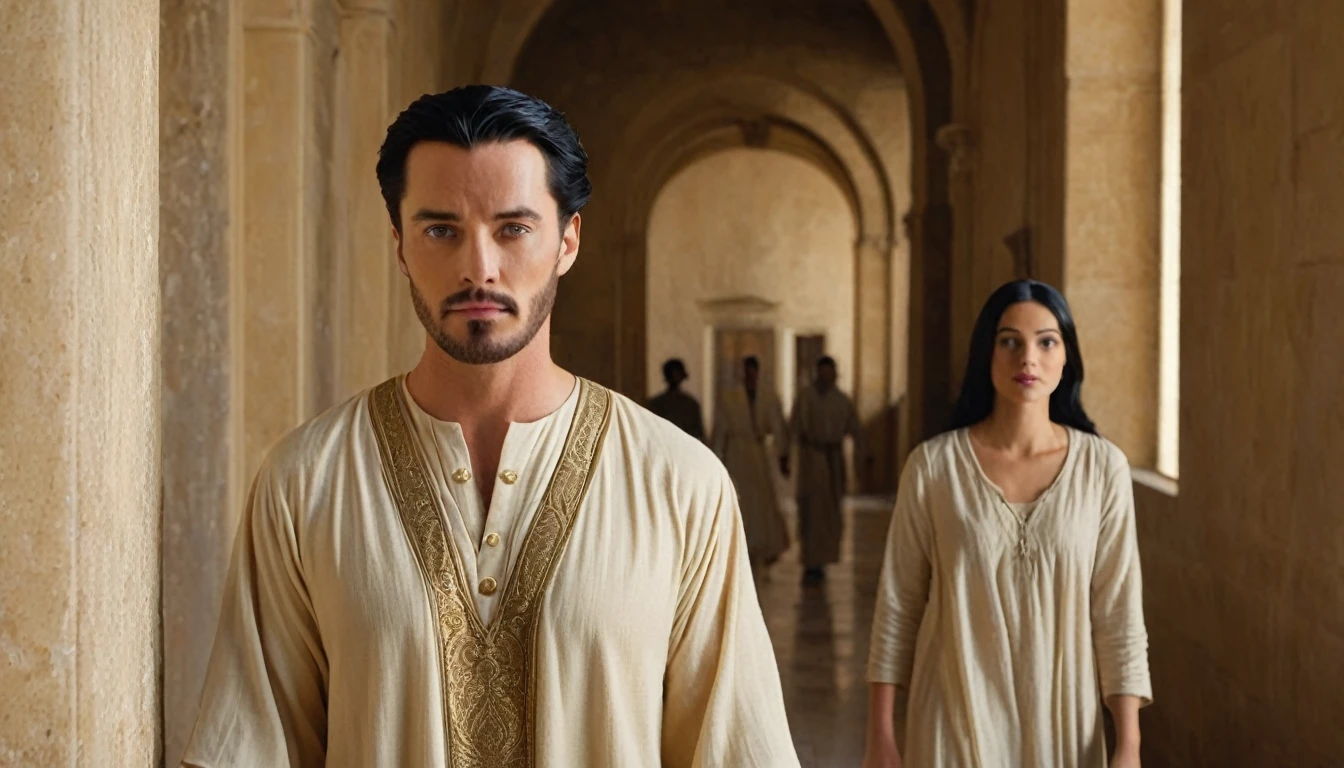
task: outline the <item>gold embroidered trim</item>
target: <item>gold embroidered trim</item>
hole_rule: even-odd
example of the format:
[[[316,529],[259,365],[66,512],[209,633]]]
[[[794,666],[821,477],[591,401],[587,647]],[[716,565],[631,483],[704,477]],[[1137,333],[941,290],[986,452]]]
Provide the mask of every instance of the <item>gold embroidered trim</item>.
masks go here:
[[[450,764],[457,768],[530,768],[535,765],[536,628],[541,596],[568,541],[610,421],[611,392],[581,378],[579,401],[561,456],[523,545],[496,616],[489,627],[483,625],[474,606],[458,552],[449,540],[437,495],[433,490],[419,441],[415,438],[399,377],[376,387],[371,394],[370,414],[380,451],[385,477],[428,587],[436,617]]]

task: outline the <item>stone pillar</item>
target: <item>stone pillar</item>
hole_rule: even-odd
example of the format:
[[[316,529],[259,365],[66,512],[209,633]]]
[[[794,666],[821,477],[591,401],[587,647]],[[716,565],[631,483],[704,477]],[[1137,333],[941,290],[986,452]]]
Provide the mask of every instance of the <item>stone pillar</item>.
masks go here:
[[[969,231],[958,231],[952,239],[950,254],[952,261],[950,299],[954,306],[950,319],[950,383],[953,394],[959,391],[970,337],[984,297],[975,290],[977,273]],[[947,154],[948,188],[953,211],[968,211],[973,207],[974,193],[974,171],[977,161],[975,130],[968,126],[958,123],[949,123],[938,130],[936,137],[939,148]]]
[[[233,368],[230,299],[235,212],[231,207],[236,112],[233,93],[238,84],[230,65],[231,46],[237,42],[230,0],[161,0],[160,137],[160,284],[162,289],[163,451],[163,716],[165,765],[178,764],[194,723],[222,597],[222,590],[242,489],[232,457],[235,446],[232,421],[236,403],[230,382]]]
[[[341,12],[336,121],[337,134],[333,196],[341,205],[338,230],[348,232],[343,242],[336,243],[334,308],[336,321],[337,375],[336,399],[342,399],[389,377],[394,361],[388,343],[393,333],[393,313],[405,299],[388,216],[374,172],[377,155],[391,118],[391,51],[395,32],[391,15],[382,2],[348,2]]]
[[[863,235],[855,244],[855,270],[856,290],[853,389],[855,404],[861,422],[864,426],[868,450],[875,456],[872,475],[859,471],[860,489],[867,492],[894,487],[894,481],[886,470],[893,462],[890,458],[892,439],[891,431],[892,421],[887,411],[891,371],[889,363],[892,299],[890,292],[892,244],[889,237],[881,235]]]
[[[0,764],[24,766],[152,765],[158,763],[160,417],[158,240],[158,3],[153,0],[30,0],[0,4],[0,99],[6,118],[0,160],[0,335],[0,410],[5,422],[0,436],[0,627]]]
[[[310,3],[297,0],[250,0],[243,5],[242,82],[242,250],[240,254],[241,352],[242,477],[250,481],[272,443],[333,399],[324,379],[330,373],[329,298],[330,273],[319,268],[319,258],[330,254],[331,241],[323,228],[331,226],[334,212],[327,204],[331,114],[326,77],[330,77],[336,19],[331,1]]]
[[[1152,467],[1156,464],[1161,286],[1161,121],[1162,1],[1152,0],[1126,4],[1122,13],[1106,0],[1070,0],[1068,17],[1066,157],[1063,286],[1075,315],[1086,365],[1085,404],[1100,430],[1117,443],[1137,466]]]

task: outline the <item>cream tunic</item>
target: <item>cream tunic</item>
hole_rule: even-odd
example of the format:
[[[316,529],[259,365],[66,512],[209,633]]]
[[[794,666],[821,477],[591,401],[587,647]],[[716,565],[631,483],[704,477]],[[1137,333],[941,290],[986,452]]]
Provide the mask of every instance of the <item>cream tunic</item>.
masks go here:
[[[781,513],[775,483],[774,464],[779,457],[788,457],[789,437],[778,398],[768,389],[760,389],[753,403],[743,386],[726,391],[716,408],[711,447],[724,463],[737,491],[750,555],[756,561],[771,562],[790,547],[787,525]],[[766,436],[773,437],[773,455],[766,451]]]
[[[984,474],[972,452],[965,429],[931,439],[912,452],[902,476],[889,535],[873,627],[868,676],[871,682],[890,683],[908,689],[904,755],[907,766],[1101,767],[1106,764],[1102,717],[1102,697],[1124,693],[1152,701],[1130,472],[1123,452],[1102,438],[1071,429],[1068,453],[1058,477],[1023,520]]]
[[[577,390],[558,412],[533,424],[510,426],[491,505],[486,509],[474,482],[460,428],[431,418],[413,404],[399,382],[345,403],[291,433],[271,452],[257,479],[241,526],[200,716],[183,763],[208,768],[228,766],[796,766],[772,650],[754,592],[733,488],[721,465],[703,445],[624,398],[608,394],[607,426],[583,491],[568,483],[575,465],[565,443],[589,410]],[[425,520],[450,551],[404,516],[403,497],[418,498],[400,463],[386,463],[369,412],[395,400],[373,398],[378,391],[403,403],[406,452],[422,451]],[[465,625],[462,617],[497,634],[488,659],[479,645],[442,642]],[[448,751],[450,744],[531,744],[507,761],[497,752]],[[552,572],[532,555],[534,539],[561,542]],[[535,603],[504,602],[528,584],[541,584]],[[527,694],[517,708],[493,706],[502,697]],[[464,721],[473,741],[455,741]],[[515,634],[510,631],[529,622],[535,630]],[[572,519],[567,537],[553,535]],[[450,611],[462,591],[472,596]],[[460,567],[458,583],[446,568]]]

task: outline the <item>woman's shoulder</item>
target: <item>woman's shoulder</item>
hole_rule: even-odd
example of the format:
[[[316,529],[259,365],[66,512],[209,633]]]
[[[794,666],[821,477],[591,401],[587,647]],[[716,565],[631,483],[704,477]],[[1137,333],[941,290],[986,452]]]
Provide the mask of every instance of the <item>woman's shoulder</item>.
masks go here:
[[[1103,471],[1108,475],[1120,471],[1128,471],[1129,461],[1123,450],[1113,442],[1099,434],[1086,432],[1075,428],[1069,428],[1070,439],[1078,442],[1077,454],[1079,459]]]
[[[922,442],[915,447],[907,460],[911,465],[916,466],[926,471],[936,471],[940,467],[946,467],[956,462],[958,455],[958,445],[965,429],[958,429],[941,433]]]

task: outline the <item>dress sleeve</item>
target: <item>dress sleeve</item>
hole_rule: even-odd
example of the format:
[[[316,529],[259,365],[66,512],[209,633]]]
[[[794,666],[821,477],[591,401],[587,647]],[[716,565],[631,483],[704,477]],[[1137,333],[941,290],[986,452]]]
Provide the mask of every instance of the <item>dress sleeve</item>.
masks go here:
[[[926,489],[925,450],[921,445],[908,458],[898,485],[897,500],[889,528],[883,565],[880,577],[871,635],[868,674],[868,682],[892,684],[908,688],[913,668],[916,640],[929,595],[932,567],[932,536]]]
[[[325,758],[326,728],[325,698],[327,665],[301,567],[293,519],[283,488],[272,470],[264,466],[254,484],[236,537],[219,626],[208,668],[200,712],[182,765],[203,768],[231,768],[235,766],[321,766]]]
[[[1117,456],[1105,489],[1091,587],[1091,606],[1092,635],[1099,671],[1103,696],[1130,695],[1140,698],[1143,706],[1152,702],[1152,691],[1147,656],[1148,639],[1143,615],[1141,570],[1137,543],[1132,482],[1127,462],[1116,448]]]
[[[726,472],[721,471],[699,499],[690,499],[686,548],[664,682],[664,707],[661,753],[666,768],[708,768],[730,766],[745,768],[791,768],[799,765],[790,734],[775,657],[754,588],[736,494]]]

